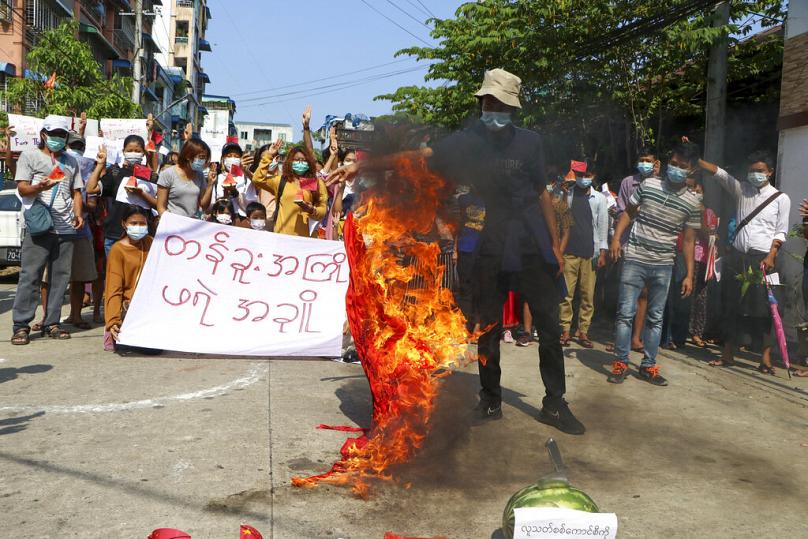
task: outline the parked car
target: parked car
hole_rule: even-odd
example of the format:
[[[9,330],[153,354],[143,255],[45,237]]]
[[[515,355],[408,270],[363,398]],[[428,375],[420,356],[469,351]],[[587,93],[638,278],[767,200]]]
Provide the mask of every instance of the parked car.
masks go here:
[[[0,191],[0,267],[13,266],[19,266],[21,261],[21,248],[24,228],[23,230],[22,204],[17,195],[15,189],[7,189]]]

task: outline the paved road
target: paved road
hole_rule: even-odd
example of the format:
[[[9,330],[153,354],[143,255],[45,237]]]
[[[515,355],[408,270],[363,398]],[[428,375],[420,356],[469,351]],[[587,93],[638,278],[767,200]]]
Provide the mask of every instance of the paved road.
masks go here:
[[[557,436],[574,481],[606,510],[618,513],[622,537],[808,537],[805,497],[808,480],[808,381],[759,376],[750,360],[732,369],[708,368],[706,352],[690,358],[670,353],[660,361],[672,386],[658,389],[633,377],[617,388],[604,382],[609,358],[603,351],[567,350],[569,401],[590,430],[583,438],[557,434],[534,420],[540,400],[535,348],[508,348],[504,355],[505,419],[472,428],[469,413],[477,386],[473,369],[464,369],[445,381],[431,439],[415,461],[398,472],[399,481],[375,486],[370,501],[355,500],[346,489],[327,487],[301,491],[290,486],[291,476],[325,471],[337,455],[345,434],[314,429],[320,423],[368,425],[370,399],[360,367],[324,361],[234,359],[172,354],[156,358],[121,357],[101,351],[101,330],[94,328],[66,342],[35,340],[29,347],[13,347],[4,339],[0,348],[0,536],[56,538],[146,537],[153,528],[168,526],[184,529],[195,538],[236,539],[240,522],[254,525],[268,538],[381,538],[385,531],[422,536],[444,535],[454,539],[496,537],[502,510],[510,494],[550,470],[542,445],[549,435]],[[0,281],[0,327],[9,329],[13,280]]]

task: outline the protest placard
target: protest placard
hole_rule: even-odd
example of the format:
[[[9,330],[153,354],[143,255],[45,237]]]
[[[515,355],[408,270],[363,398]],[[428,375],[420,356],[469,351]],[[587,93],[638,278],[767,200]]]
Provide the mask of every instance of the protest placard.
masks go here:
[[[40,141],[40,134],[43,124],[44,119],[29,116],[14,114],[8,114],[9,126],[13,126],[14,135],[10,137],[10,150],[18,152],[37,147]],[[94,136],[98,136],[98,128],[99,124],[98,120],[88,119],[85,131],[85,137]],[[67,121],[71,129],[78,130],[80,118],[76,117],[59,116]]]
[[[128,192],[127,188],[129,180],[120,182],[119,188],[116,194],[116,201],[139,206],[146,209],[152,209],[150,205],[141,197],[136,194]],[[157,187],[156,183],[136,178],[137,187],[152,196],[156,198],[157,194]]]
[[[203,124],[200,130],[200,138],[207,143],[211,150],[211,162],[218,162],[221,158],[223,146],[227,143],[227,138],[229,131],[229,111],[211,110],[204,118]]]
[[[614,513],[592,513],[570,509],[556,508],[515,508],[515,516],[514,539],[565,539],[572,536],[577,537],[590,537],[602,539],[616,539],[618,520]]]
[[[133,346],[198,353],[255,356],[312,356],[335,357],[340,356],[349,270],[343,243],[273,233],[216,224],[164,213],[122,328],[120,343]]]
[[[141,137],[146,141],[148,137],[147,119],[102,119],[100,125],[108,151],[113,150],[118,154],[122,153],[124,139],[130,135],[137,135]]]

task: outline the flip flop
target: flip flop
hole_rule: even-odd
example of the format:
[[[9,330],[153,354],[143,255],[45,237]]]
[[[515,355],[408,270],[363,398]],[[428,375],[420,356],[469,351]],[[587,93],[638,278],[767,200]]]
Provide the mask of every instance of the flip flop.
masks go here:
[[[721,359],[717,359],[709,362],[708,364],[713,367],[725,367],[734,366],[735,362],[734,361],[730,362],[727,362]]]
[[[790,371],[794,377],[808,377],[808,370],[806,370],[793,368]]]
[[[769,367],[763,364],[760,364],[757,368],[758,371],[764,374],[766,374],[774,376],[775,374],[775,370],[773,367]]]

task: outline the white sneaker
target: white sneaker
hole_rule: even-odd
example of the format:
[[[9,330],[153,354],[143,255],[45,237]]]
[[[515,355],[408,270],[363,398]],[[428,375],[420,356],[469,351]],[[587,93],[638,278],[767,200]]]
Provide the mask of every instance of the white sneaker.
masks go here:
[[[502,336],[502,341],[506,343],[514,343],[514,340],[512,334],[510,330],[504,330]]]

